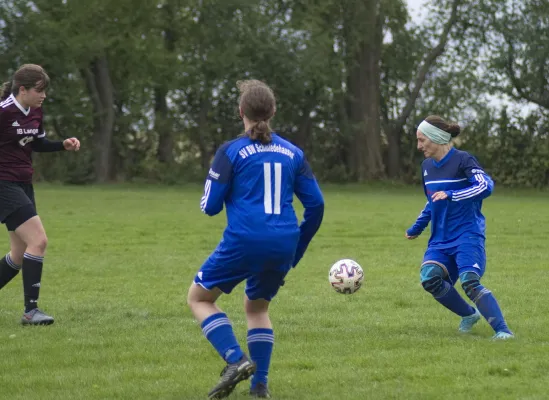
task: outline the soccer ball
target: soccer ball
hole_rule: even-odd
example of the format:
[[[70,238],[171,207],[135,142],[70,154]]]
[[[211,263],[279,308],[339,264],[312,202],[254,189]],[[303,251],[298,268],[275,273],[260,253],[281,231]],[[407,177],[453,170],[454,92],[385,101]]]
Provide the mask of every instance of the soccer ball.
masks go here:
[[[329,275],[329,282],[335,291],[342,294],[352,294],[361,288],[364,276],[364,272],[361,266],[353,260],[349,259],[343,259],[338,261],[330,268]]]

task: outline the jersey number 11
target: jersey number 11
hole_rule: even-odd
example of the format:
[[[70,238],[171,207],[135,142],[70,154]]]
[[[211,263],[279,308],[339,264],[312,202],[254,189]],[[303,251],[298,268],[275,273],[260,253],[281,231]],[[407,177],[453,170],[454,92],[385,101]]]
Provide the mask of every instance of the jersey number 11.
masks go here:
[[[281,214],[281,187],[282,171],[282,167],[281,163],[274,163],[274,209],[273,204],[272,186],[271,177],[272,167],[273,163],[264,163],[264,206],[266,214]]]

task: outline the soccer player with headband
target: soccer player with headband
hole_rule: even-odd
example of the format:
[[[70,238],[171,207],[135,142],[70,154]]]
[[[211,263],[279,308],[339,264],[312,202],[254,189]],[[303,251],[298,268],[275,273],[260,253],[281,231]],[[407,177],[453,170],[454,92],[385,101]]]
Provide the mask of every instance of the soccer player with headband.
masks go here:
[[[412,227],[407,230],[405,236],[410,240],[418,237],[431,222],[431,234],[421,267],[420,274],[421,284],[438,302],[451,311],[461,317],[459,332],[469,332],[482,316],[488,321],[495,333],[493,340],[502,340],[515,337],[507,325],[495,297],[480,281],[485,272],[486,265],[485,242],[485,218],[481,211],[483,200],[492,194],[494,182],[471,154],[455,149],[450,141],[460,133],[460,125],[448,123],[439,116],[432,115],[427,117],[419,126],[416,133],[418,150],[422,151],[425,157],[421,170],[427,203]],[[454,287],[458,277],[467,296],[476,306],[471,306],[463,299]]]

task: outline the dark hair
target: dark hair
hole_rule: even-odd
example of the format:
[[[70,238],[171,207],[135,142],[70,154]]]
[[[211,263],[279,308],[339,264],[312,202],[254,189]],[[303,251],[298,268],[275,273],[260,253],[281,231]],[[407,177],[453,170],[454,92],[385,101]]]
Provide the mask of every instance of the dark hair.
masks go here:
[[[439,116],[435,115],[431,115],[424,119],[427,122],[432,125],[436,126],[438,128],[450,133],[452,138],[456,137],[460,134],[461,130],[460,126],[456,123],[451,123],[446,121]]]
[[[34,64],[24,64],[15,72],[11,80],[3,84],[2,86],[0,99],[5,99],[11,94],[18,95],[21,86],[28,90],[34,88],[40,91],[46,90],[50,82],[50,78],[41,66]]]
[[[271,128],[269,123],[276,110],[276,102],[274,94],[271,88],[266,84],[258,80],[237,81],[237,86],[240,92],[240,97],[239,104],[243,114],[246,118],[255,123],[248,134],[252,140],[258,140],[263,144],[270,143],[272,139],[271,134]]]

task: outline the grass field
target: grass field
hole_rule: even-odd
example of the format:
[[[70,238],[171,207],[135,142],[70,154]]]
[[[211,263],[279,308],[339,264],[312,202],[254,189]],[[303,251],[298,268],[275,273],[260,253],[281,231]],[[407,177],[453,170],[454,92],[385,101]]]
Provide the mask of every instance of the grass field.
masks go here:
[[[498,191],[484,205],[488,228],[488,268],[483,283],[495,294],[517,339],[509,342],[490,342],[492,331],[484,320],[468,336],[457,334],[459,318],[450,314],[421,289],[417,275],[428,234],[413,242],[404,239],[404,230],[414,221],[424,204],[421,188],[377,187],[325,187],[326,211],[324,223],[300,265],[292,271],[271,308],[276,340],[269,383],[274,399],[547,399],[549,362],[548,301],[549,193]],[[217,244],[225,224],[224,214],[211,219],[199,212],[200,186],[177,188],[146,186],[69,187],[42,185],[36,187],[39,210],[50,239],[41,290],[41,308],[57,317],[52,327],[23,328],[18,324],[22,311],[22,284],[19,276],[0,292],[0,399],[205,399],[224,364],[204,338],[185,304],[186,291],[197,269]],[[341,258],[354,258],[365,268],[365,285],[353,296],[338,295],[328,284],[327,273],[332,263]],[[222,297],[220,305],[232,318],[238,338],[245,347],[246,328],[242,308],[242,286],[233,295]],[[231,398],[246,399],[247,384],[241,383]],[[6,237],[3,251],[9,250]]]

